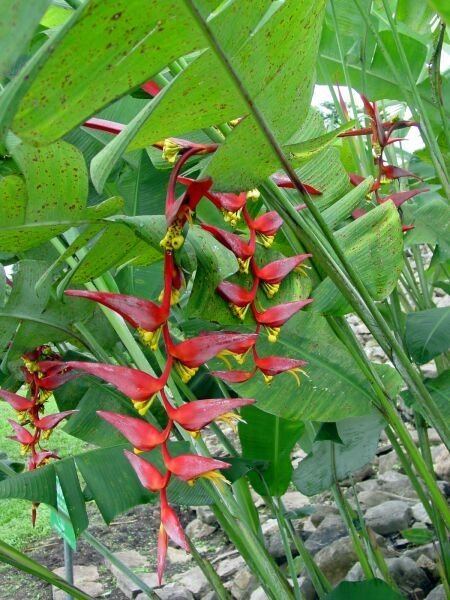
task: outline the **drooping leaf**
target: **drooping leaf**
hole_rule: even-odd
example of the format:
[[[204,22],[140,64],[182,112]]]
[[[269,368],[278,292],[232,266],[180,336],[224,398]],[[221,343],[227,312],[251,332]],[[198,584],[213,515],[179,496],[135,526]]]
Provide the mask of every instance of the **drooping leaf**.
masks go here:
[[[342,248],[363,282],[375,300],[382,300],[388,296],[395,286],[403,265],[403,240],[399,216],[393,202],[386,202],[372,210],[362,217],[337,231],[335,235]],[[314,291],[312,295],[314,299],[311,310],[326,314],[343,315],[350,312],[351,308],[330,279],[326,278]]]
[[[242,455],[247,459],[255,459],[267,461],[268,465],[261,474],[255,473],[248,473],[249,480],[256,492],[262,495],[280,496],[284,494],[290,482],[292,471],[290,456],[292,449],[302,432],[304,425],[299,421],[289,421],[262,411],[255,407],[251,406],[242,408],[240,413],[245,422],[239,424],[239,437],[242,448]]]
[[[413,359],[419,364],[423,364],[442,353],[447,352],[450,347],[450,307],[442,307],[407,314],[405,336],[408,349]]]
[[[325,600],[380,600],[381,598],[384,600],[402,600],[403,596],[402,596],[383,581],[378,579],[372,579],[368,581],[358,582],[342,582],[331,592],[325,597]]]
[[[384,421],[378,413],[373,412],[368,416],[345,419],[336,423],[336,427],[342,443],[336,443],[332,441],[318,441],[314,443],[310,454],[302,461],[293,474],[293,483],[305,495],[311,496],[329,489],[334,482],[344,479],[350,474],[368,463],[374,456],[378,443],[381,431],[385,425]]]

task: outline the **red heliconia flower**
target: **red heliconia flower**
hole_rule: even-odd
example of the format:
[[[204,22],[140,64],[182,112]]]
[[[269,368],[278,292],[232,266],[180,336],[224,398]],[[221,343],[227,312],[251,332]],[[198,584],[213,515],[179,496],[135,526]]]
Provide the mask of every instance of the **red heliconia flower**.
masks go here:
[[[264,247],[268,248],[272,245],[275,235],[284,222],[277,212],[271,211],[261,215],[254,220],[252,220],[249,226],[256,232],[260,241]]]
[[[192,454],[186,454],[175,456],[170,456],[165,443],[162,446],[162,454],[165,466],[172,474],[192,485],[200,477],[206,478],[215,481],[226,481],[223,475],[217,471],[221,469],[226,469],[232,466],[224,461]]]
[[[82,290],[66,290],[65,293],[70,296],[82,297],[99,303],[107,307],[116,312],[120,315],[136,329],[144,342],[155,350],[158,343],[160,328],[169,318],[171,301],[171,292],[172,280],[174,272],[174,264],[173,257],[171,252],[166,252],[164,260],[164,288],[161,306],[150,301],[130,295],[126,295],[107,292],[94,292]]]
[[[409,225],[402,225],[402,232],[404,233],[415,228],[415,226],[411,224]]]
[[[150,80],[142,85],[141,86],[142,91],[143,90],[153,97],[157,95],[160,91],[161,89],[159,85],[153,81],[151,80]]]
[[[377,106],[375,102],[371,102],[362,94],[360,94],[362,100],[365,108],[366,113],[369,117],[371,121],[372,137],[372,143],[377,144],[383,149],[387,144],[389,136],[385,133],[382,122]]]
[[[194,212],[196,209],[198,204],[202,197],[206,196],[213,183],[211,178],[195,180],[187,177],[179,176],[176,181],[188,187],[187,188],[180,202],[188,208],[190,212]]]
[[[366,178],[358,174],[354,173],[348,173],[349,179],[351,184],[356,187],[357,186],[363,182],[364,182]],[[377,179],[373,184],[370,189],[371,192],[375,191],[380,188],[380,183]]]
[[[177,545],[184,549],[187,553],[190,551],[189,545],[178,517],[173,509],[168,503],[166,489],[162,489],[160,493],[161,519],[160,531],[158,536],[157,565],[158,578],[159,584],[161,584],[166,560],[168,541],[168,537]]]
[[[237,284],[226,281],[221,282],[216,289],[222,298],[228,302],[234,315],[243,320],[247,311],[248,307],[255,299],[258,287],[258,279],[256,276],[253,282],[252,288],[249,290]]]
[[[77,412],[77,410],[69,410],[49,415],[41,418],[34,421],[34,425],[40,429],[44,431],[49,431],[53,429],[63,420],[67,418],[71,415]]]
[[[211,374],[216,377],[228,383],[241,383],[247,381],[253,377],[256,373],[256,369],[252,371],[237,370],[223,371],[212,371]]]
[[[414,197],[422,193],[429,191],[427,187],[424,189],[419,189],[397,192],[393,193],[385,197],[380,197],[378,200],[379,203],[383,203],[389,200],[392,200],[397,208],[401,206],[405,202]]]
[[[207,192],[206,196],[217,208],[223,212],[224,220],[229,223],[232,227],[236,226],[240,218],[241,212],[246,204],[247,198],[247,194],[243,192],[239,194],[229,193],[217,193]]]
[[[420,177],[413,173],[400,167],[392,165],[386,164],[381,164],[381,170],[385,177],[392,180],[404,177],[414,178],[423,181]]]
[[[26,411],[34,407],[34,402],[17,394],[4,390],[0,389],[0,398],[2,398],[12,406],[12,408],[19,412]]]
[[[11,419],[8,419],[9,424],[11,425],[14,430],[15,434],[14,436],[7,436],[11,439],[18,442],[25,448],[33,444],[35,438],[33,434],[27,430],[27,429]]]
[[[44,390],[50,392],[58,388],[67,382],[73,379],[78,376],[78,374],[69,370],[60,368],[58,369],[54,368],[47,374],[43,377],[39,379],[39,386],[41,389],[41,395]]]
[[[284,373],[292,374],[299,385],[300,381],[297,375],[297,372],[305,373],[302,369],[307,363],[300,359],[294,359],[286,357],[274,356],[261,357],[256,355],[255,352],[254,361],[256,366],[263,374],[266,383],[270,383],[274,376]]]
[[[367,211],[365,209],[361,208],[356,208],[352,213],[352,218],[356,220],[357,219],[367,214]]]
[[[263,288],[266,294],[269,298],[273,297],[278,291],[281,281],[292,271],[299,268],[300,264],[313,255],[310,254],[302,254],[294,256],[280,259],[267,264],[259,268],[255,261],[252,262],[253,273],[263,282]]]
[[[54,452],[46,450],[41,450],[43,451],[36,452],[31,455],[28,461],[28,469],[33,470],[37,468],[45,465],[51,458],[56,459],[61,458]]]
[[[271,178],[278,187],[282,188],[291,189],[296,189],[294,184],[289,177],[283,174],[274,174]],[[322,192],[310,185],[303,182],[301,182],[303,187],[309,195],[322,195]]]
[[[164,330],[164,337],[167,349],[171,357],[176,358],[175,367],[183,382],[187,383],[195,374],[200,366],[220,353],[231,348],[250,348],[255,342],[255,334],[244,334],[229,332],[218,332],[202,334],[177,344],[172,343],[167,326]]]
[[[170,476],[170,471],[163,475],[155,466],[146,460],[125,449],[124,453],[138,477],[142,485],[151,492],[157,492],[167,487]]]
[[[234,427],[236,422],[242,419],[232,411],[237,408],[248,405],[253,404],[256,400],[247,398],[224,398],[199,400],[188,403],[176,408],[171,405],[166,395],[162,393],[163,402],[169,419],[179,424],[186,430],[195,433],[215,420],[220,420],[225,422]]]
[[[300,310],[307,305],[311,303],[314,299],[306,299],[277,305],[260,312],[252,304],[252,309],[253,315],[258,324],[264,325],[268,332],[268,340],[271,342],[276,342],[280,331],[281,326]]]
[[[248,269],[251,257],[255,254],[255,245],[256,239],[254,230],[250,230],[250,237],[249,241],[244,240],[238,235],[207,224],[202,224],[201,227],[213,235],[218,241],[232,252],[237,258],[239,266],[241,272],[248,273]]]
[[[140,370],[131,368],[108,364],[76,361],[70,361],[63,363],[67,368],[81,371],[100,378],[111,384],[124,394],[129,397],[139,414],[145,414],[149,408],[156,394],[165,386],[170,373],[172,361],[169,356],[164,370],[160,377],[154,377]]]
[[[125,415],[107,411],[97,411],[97,414],[121,432],[124,437],[130,442],[137,451],[142,452],[146,452],[151,450],[158,446],[165,441],[170,433],[172,424],[169,422],[165,429],[161,431],[146,421],[141,419]]]

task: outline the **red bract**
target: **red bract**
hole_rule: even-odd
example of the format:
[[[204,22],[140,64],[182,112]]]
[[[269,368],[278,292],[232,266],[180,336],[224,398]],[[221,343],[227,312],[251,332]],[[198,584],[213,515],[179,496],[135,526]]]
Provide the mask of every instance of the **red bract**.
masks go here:
[[[153,81],[151,80],[141,85],[141,89],[143,90],[153,97],[157,95],[159,92],[161,88]]]
[[[231,371],[212,371],[211,374],[216,377],[228,383],[241,383],[246,381],[253,377],[256,371],[233,370]]]
[[[250,259],[254,254],[255,250],[255,244],[256,240],[254,231],[250,229],[250,237],[249,241],[244,240],[239,236],[235,234],[210,225],[202,224],[201,227],[213,235],[220,243],[233,252],[238,261],[241,272],[247,273],[249,265]]]
[[[257,234],[263,246],[267,248],[271,246],[275,235],[282,225],[283,221],[276,211],[271,211],[261,215],[251,222],[249,225]]]
[[[32,454],[28,462],[28,469],[33,470],[41,466],[44,466],[48,462],[50,458],[59,459],[59,457],[56,453],[47,450],[43,450]]]
[[[34,406],[34,402],[17,394],[10,392],[6,390],[0,390],[0,397],[11,405],[16,411],[20,412],[28,410]]]
[[[381,204],[389,200],[393,201],[396,207],[400,207],[403,203],[416,196],[422,193],[429,191],[427,187],[424,189],[418,189],[412,190],[393,193],[385,197],[377,199]]]
[[[281,326],[285,323],[295,314],[305,306],[311,303],[313,299],[302,300],[286,303],[271,307],[261,312],[257,311],[253,304],[252,307],[252,311],[255,319],[259,324],[264,325],[268,332],[268,341],[273,342],[277,341]]]
[[[142,485],[151,492],[156,492],[163,489],[167,486],[170,476],[169,472],[163,476],[156,467],[146,460],[125,449],[124,453],[138,477]]]
[[[101,363],[94,363],[75,361],[71,361],[64,363],[68,368],[82,371],[100,378],[110,383],[125,395],[129,397],[140,414],[145,414],[152,402],[154,397],[166,384],[171,368],[171,361],[169,357],[164,370],[160,377],[154,377],[140,370],[131,368]]]
[[[413,173],[400,167],[392,165],[381,164],[381,170],[385,177],[389,179],[396,179],[404,177],[414,178],[423,181],[420,177]]]
[[[365,181],[366,178],[357,174],[353,173],[349,173],[349,178],[352,185],[357,186],[361,183]],[[380,188],[381,183],[377,180],[378,181],[375,181],[370,190],[372,192]]]
[[[177,182],[187,186],[187,190],[182,198],[181,204],[186,205],[191,213],[195,211],[199,202],[205,195],[212,185],[212,180],[208,178],[196,180],[186,177],[178,176]]]
[[[103,119],[95,118],[91,118],[83,123],[84,127],[106,132],[117,135],[125,128],[124,124],[111,121]]]
[[[298,268],[301,263],[312,256],[311,254],[303,254],[294,256],[277,260],[267,264],[259,268],[254,260],[252,264],[254,274],[261,280],[263,281],[263,288],[266,294],[269,298],[273,297],[278,291],[281,281],[292,271]]]
[[[9,423],[14,430],[15,434],[14,436],[7,436],[11,439],[18,442],[26,447],[31,445],[34,441],[34,436],[24,427],[17,423],[11,419],[7,419]]]
[[[60,422],[78,411],[76,410],[69,410],[58,413],[52,414],[44,417],[40,419],[35,420],[34,423],[35,426],[44,431],[48,431],[54,429]]]
[[[299,385],[300,382],[296,372],[303,372],[302,368],[307,364],[305,361],[298,359],[294,359],[286,357],[274,356],[262,357],[255,355],[254,360],[255,364],[262,373],[267,384],[273,379],[273,377],[285,372],[293,375]]]
[[[141,419],[107,411],[97,411],[97,414],[121,432],[124,437],[139,451],[145,452],[153,449],[165,441],[170,433],[171,422],[162,432],[148,422]]]
[[[189,553],[189,545],[178,517],[175,512],[168,503],[166,491],[164,488],[160,493],[161,515],[161,524],[158,539],[158,579],[161,584],[165,563],[168,541],[168,537],[176,544]]]
[[[243,287],[228,281],[223,281],[217,288],[218,293],[229,303],[233,313],[242,320],[244,319],[248,305],[254,301],[258,286],[258,279],[255,278],[251,289],[249,290]]]
[[[246,398],[226,398],[199,400],[185,404],[176,408],[171,405],[165,394],[162,394],[165,409],[170,419],[183,427],[186,431],[196,432],[215,420],[222,420],[232,425],[239,420],[239,416],[231,411],[240,407],[252,404],[256,401],[252,399]]]
[[[201,477],[214,480],[226,480],[217,470],[230,468],[231,465],[223,461],[207,457],[191,454],[185,454],[174,457],[170,455],[165,444],[162,445],[162,454],[166,468],[173,474],[192,485],[196,479]]]

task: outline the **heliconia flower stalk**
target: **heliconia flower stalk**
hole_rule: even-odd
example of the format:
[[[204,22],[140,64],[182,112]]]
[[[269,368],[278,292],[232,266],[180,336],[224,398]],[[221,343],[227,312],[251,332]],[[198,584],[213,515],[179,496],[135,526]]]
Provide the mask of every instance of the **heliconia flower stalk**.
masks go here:
[[[142,419],[137,418],[117,413],[106,411],[97,411],[98,415],[118,430],[133,446],[138,452],[146,452],[151,450],[165,442],[169,435],[172,425],[170,421],[165,429],[161,431],[146,421]]]
[[[174,543],[188,552],[190,551],[189,545],[178,517],[173,509],[168,503],[166,489],[162,489],[160,493],[161,521],[160,529],[158,537],[158,547],[157,568],[159,585],[161,584],[165,565],[168,542],[169,537]]]
[[[213,421],[221,420],[233,426],[235,422],[241,420],[237,414],[232,412],[237,408],[248,405],[253,404],[256,400],[248,398],[224,398],[199,400],[188,403],[176,408],[171,405],[166,395],[162,392],[163,404],[170,419],[181,426],[186,430],[192,432],[197,432],[202,429]]]
[[[172,474],[192,485],[200,477],[206,478],[215,481],[226,481],[223,475],[218,472],[220,470],[230,468],[232,465],[223,461],[193,454],[186,454],[175,456],[170,456],[165,443],[162,446],[162,454],[165,466]]]
[[[4,390],[0,389],[0,397],[8,403],[15,410],[19,412],[27,411],[31,409],[34,405],[33,401],[26,398],[17,394]]]
[[[132,452],[125,450],[124,453],[127,459],[136,473],[142,485],[151,492],[157,492],[167,487],[170,477],[170,471],[163,475],[156,467],[146,460]]]

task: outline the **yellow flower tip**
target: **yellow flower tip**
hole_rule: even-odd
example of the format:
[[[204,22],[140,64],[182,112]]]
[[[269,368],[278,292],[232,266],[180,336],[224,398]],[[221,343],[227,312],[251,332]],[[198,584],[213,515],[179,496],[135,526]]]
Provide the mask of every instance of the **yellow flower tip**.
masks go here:
[[[47,390],[41,389],[39,392],[39,404],[43,404],[52,396],[53,392],[49,390]]]
[[[255,200],[259,199],[260,195],[260,193],[258,189],[256,188],[253,189],[248,191],[246,195],[247,199],[250,200]]]
[[[230,361],[227,359],[227,355],[230,354],[231,354],[231,352],[227,350],[223,350],[216,356],[221,359],[222,359],[225,364],[230,370],[232,369],[232,365]]]
[[[180,377],[183,382],[184,383],[188,383],[197,372],[199,368],[198,367],[194,368],[187,367],[187,366],[178,361],[175,361],[175,368]]]
[[[180,300],[181,296],[181,291],[177,289],[173,289],[171,292],[171,296],[170,303],[172,305],[178,304]]]
[[[293,376],[297,383],[297,386],[300,386],[301,382],[300,378],[297,374],[297,372],[303,374],[307,376],[307,374],[302,369],[298,368],[294,369],[292,369],[286,372],[289,374]]]
[[[264,382],[269,385],[271,382],[273,378],[273,376],[269,375],[267,375],[263,373]]]
[[[156,395],[152,395],[149,399],[141,401],[131,399],[131,403],[132,402],[135,409],[141,416],[144,416],[147,412],[151,406]]]
[[[241,209],[235,212],[227,211],[223,209],[222,211],[223,217],[225,222],[230,224],[231,227],[235,228],[240,220],[241,218]]]
[[[274,344],[277,340],[280,332],[280,328],[278,327],[266,327],[267,332],[268,336],[268,341]]]
[[[180,249],[184,242],[184,236],[182,235],[183,225],[180,221],[177,220],[168,228],[164,237],[160,242],[160,246],[168,250],[176,250]]]
[[[241,416],[234,412],[229,412],[220,416],[215,421],[222,422],[231,427],[234,432],[237,433],[237,427],[238,423],[245,423],[244,419]]]
[[[138,455],[142,453],[144,451],[137,449],[139,448],[133,448],[133,450],[134,454]]]
[[[201,436],[201,432],[199,431],[190,431],[188,432],[193,439],[197,439]]]
[[[239,258],[236,260],[238,260],[239,270],[242,273],[248,274],[249,273],[250,257],[249,258],[244,260]]]
[[[42,433],[42,437],[44,440],[48,440],[49,439],[51,435],[53,430],[52,429],[48,429],[50,430],[47,430]]]
[[[261,244],[266,248],[270,248],[272,246],[275,236],[268,236],[264,234],[260,233],[257,234],[258,242]]]
[[[232,313],[238,318],[242,321],[244,320],[249,307],[249,304],[244,307],[240,307],[235,305],[231,303],[229,303],[230,308]]]
[[[241,118],[236,118],[238,119],[234,119],[230,121],[229,120],[229,124],[233,127],[237,126],[241,120]]]
[[[22,358],[25,366],[29,372],[34,373],[39,371],[38,363],[35,361],[31,361],[26,358]],[[39,377],[41,377],[44,375],[41,373],[39,373]]]
[[[26,454],[29,450],[29,446],[25,445],[22,444],[20,447],[20,455],[22,456]]]
[[[179,153],[182,148],[181,146],[169,138],[164,140],[162,158],[171,164],[174,164],[176,161]]]
[[[153,351],[156,351],[158,347],[158,343],[160,338],[161,332],[161,327],[160,327],[154,331],[148,331],[142,328],[137,328],[138,334],[143,344],[148,347]]]
[[[171,243],[174,250],[179,250],[182,246],[184,242],[184,238],[182,235],[178,235],[173,238]]]
[[[280,283],[272,284],[270,284],[266,282],[264,282],[262,286],[266,295],[268,298],[272,298],[276,295],[279,290],[280,286]]]
[[[294,272],[295,272],[303,276],[307,275],[306,274],[306,270],[312,269],[311,268],[309,265],[301,264],[294,268]]]

